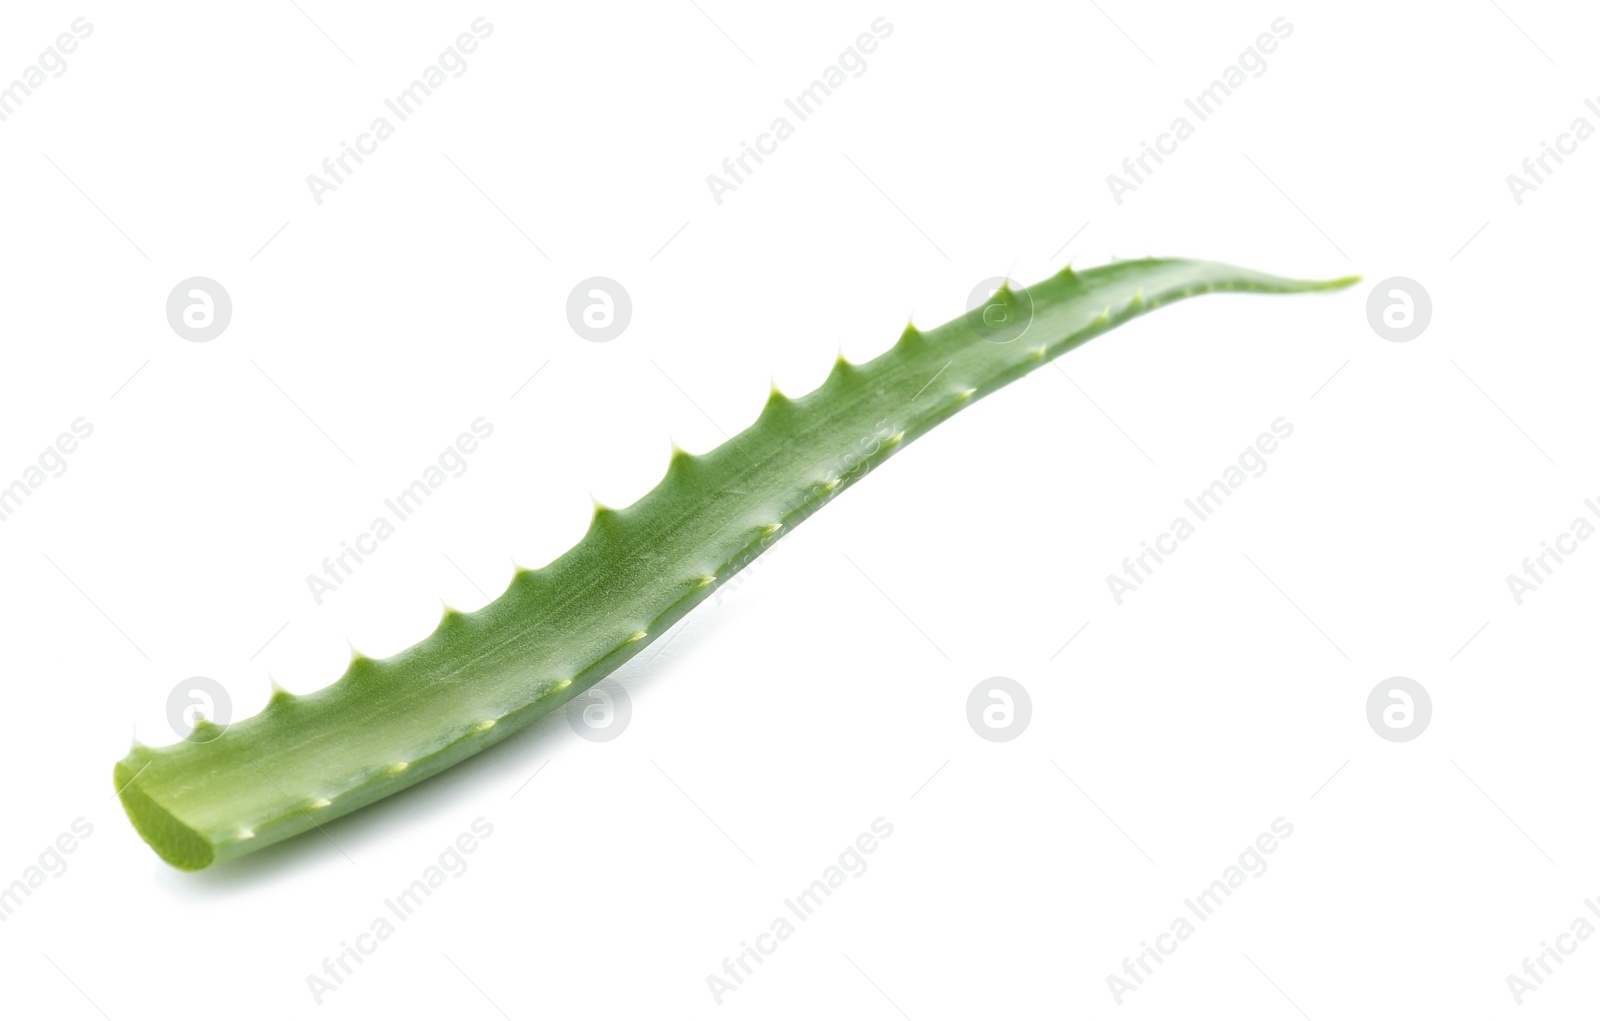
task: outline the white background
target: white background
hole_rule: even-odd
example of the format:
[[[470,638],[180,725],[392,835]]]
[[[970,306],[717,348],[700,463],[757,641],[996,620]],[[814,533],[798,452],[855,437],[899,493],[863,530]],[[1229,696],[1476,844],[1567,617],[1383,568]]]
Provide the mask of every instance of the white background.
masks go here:
[[[82,15],[94,33],[0,128],[4,367],[0,380],[0,479],[9,484],[79,416],[95,433],[0,530],[6,648],[0,886],[11,883],[80,816],[94,832],[0,929],[5,1015],[129,1019],[203,1008],[245,1017],[1108,1017],[1570,1017],[1600,989],[1600,945],[1584,944],[1518,1007],[1505,981],[1599,896],[1593,622],[1599,553],[1584,547],[1519,607],[1505,581],[1597,498],[1591,250],[1600,141],[1589,140],[1519,206],[1504,180],[1600,96],[1593,10],[1538,0],[1436,4],[750,4],[283,3],[11,5],[0,33],[0,80],[9,80]],[[942,425],[776,547],[753,573],[615,676],[632,698],[632,724],[611,743],[581,741],[561,714],[419,788],[255,857],[192,876],[165,867],[126,824],[109,778],[130,737],[168,744],[167,694],[196,674],[219,680],[241,719],[265,703],[270,676],[295,692],[329,684],[355,646],[386,656],[431,630],[442,599],[470,609],[580,537],[594,497],[624,506],[656,482],[675,440],[705,450],[752,420],[772,378],[793,394],[820,383],[837,351],[869,358],[904,326],[953,318],[978,280],[1147,254],[1210,257],[1294,276],[1367,278],[1337,295],[1209,297],[1155,312]],[[479,415],[496,429],[469,465],[320,606],[305,582]],[[1295,435],[1121,607],[1105,582],[1280,415]],[[894,34],[747,182],[717,205],[704,182],[880,16]],[[494,34],[321,206],[305,181],[481,15]],[[880,816],[894,836],[719,1007],[706,982]],[[1106,982],[1280,816],[1294,836],[1119,1007]],[[319,1007],[306,983],[479,816],[494,836]],[[1294,32],[1144,185],[1115,202],[1105,180],[1282,16]],[[580,340],[565,320],[567,292],[593,274],[621,280],[635,305],[631,326],[610,344]],[[200,274],[228,288],[234,320],[212,343],[181,340],[162,312],[174,284]],[[1418,340],[1385,342],[1365,318],[1371,285],[1400,274],[1427,287],[1434,318]],[[1411,743],[1382,741],[1365,719],[1368,692],[1399,674],[1432,693],[1433,723]],[[1034,717],[1013,742],[981,741],[965,719],[968,692],[997,674],[1025,685]]]

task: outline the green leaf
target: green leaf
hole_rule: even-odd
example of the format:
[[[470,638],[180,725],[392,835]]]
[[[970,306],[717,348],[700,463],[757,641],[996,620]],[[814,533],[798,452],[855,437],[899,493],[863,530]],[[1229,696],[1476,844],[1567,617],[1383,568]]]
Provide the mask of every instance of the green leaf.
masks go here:
[[[476,613],[446,612],[432,636],[384,661],[357,656],[336,684],[304,696],[277,690],[262,713],[221,730],[210,724],[187,740],[161,749],[136,745],[114,769],[114,782],[133,825],[162,858],[181,869],[201,869],[294,836],[425,779],[524,728],[623,665],[775,541],[901,448],[961,409],[1118,324],[1180,299],[1213,292],[1289,293],[1343,288],[1356,280],[1296,281],[1210,262],[1147,258],[1057,275],[1021,292],[1002,288],[984,308],[925,333],[909,326],[891,350],[859,366],[840,359],[819,389],[795,399],[774,391],[757,421],[726,443],[702,456],[675,450],[664,480],[629,508],[597,508],[589,531],[577,545],[541,570],[518,570],[505,593]]]

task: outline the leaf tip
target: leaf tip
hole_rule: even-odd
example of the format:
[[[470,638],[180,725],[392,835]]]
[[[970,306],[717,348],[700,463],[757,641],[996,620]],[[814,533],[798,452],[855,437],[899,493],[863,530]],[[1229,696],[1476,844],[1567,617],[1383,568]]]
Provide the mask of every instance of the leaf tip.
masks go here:
[[[547,689],[540,695],[540,699],[546,698],[554,695],[570,687],[573,682],[572,678],[565,678],[551,683]]]
[[[269,679],[270,691],[266,709],[271,709],[294,701],[296,696],[285,688],[274,679]]]
[[[589,531],[589,535],[599,532],[613,533],[623,517],[622,512],[601,502],[591,495],[593,510]]]
[[[834,361],[825,383],[835,383],[855,376],[857,372],[857,366],[846,358],[841,348]]]
[[[792,405],[793,401],[788,395],[784,394],[776,382],[775,378],[770,380],[768,396],[763,408],[764,414],[775,409],[787,408]]]
[[[697,456],[691,453],[679,445],[676,441],[672,441],[667,474],[671,475],[689,470],[697,460]]]

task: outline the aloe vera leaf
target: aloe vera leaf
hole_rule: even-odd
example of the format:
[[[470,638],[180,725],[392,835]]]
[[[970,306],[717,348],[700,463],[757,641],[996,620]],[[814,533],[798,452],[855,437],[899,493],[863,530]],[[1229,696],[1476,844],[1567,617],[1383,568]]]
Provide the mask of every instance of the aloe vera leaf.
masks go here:
[[[137,744],[114,768],[114,782],[134,827],[164,860],[182,869],[198,870],[289,838],[432,776],[539,719],[621,666],[779,538],[896,451],[972,402],[1127,320],[1183,298],[1211,292],[1289,293],[1343,288],[1356,277],[1319,282],[1287,279],[1211,262],[1145,258],[1075,273],[1068,269],[1024,291],[997,291],[987,312],[968,315],[923,333],[910,326],[888,352],[858,366],[840,358],[820,388],[794,399],[774,390],[757,421],[728,442],[700,456],[675,449],[664,480],[627,509],[598,508],[582,541],[544,568],[517,570],[505,593],[476,612],[446,611],[433,635],[384,661],[357,655],[337,683],[303,696],[276,689],[262,713],[224,728],[202,721],[188,740],[158,749]]]

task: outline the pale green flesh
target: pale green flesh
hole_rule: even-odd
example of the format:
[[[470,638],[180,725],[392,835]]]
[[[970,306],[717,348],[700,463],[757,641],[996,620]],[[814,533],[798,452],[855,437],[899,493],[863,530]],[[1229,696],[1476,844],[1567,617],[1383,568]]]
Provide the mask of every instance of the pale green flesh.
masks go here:
[[[248,853],[336,818],[431,776],[526,726],[598,681],[635,655],[775,540],[892,453],[963,407],[1125,320],[1181,298],[1214,291],[1297,292],[1346,287],[1354,278],[1317,282],[1289,280],[1214,263],[1179,260],[1138,260],[1057,276],[999,300],[1016,315],[1031,300],[1033,322],[1020,337],[997,344],[971,316],[920,334],[910,329],[891,350],[859,367],[840,361],[820,389],[794,400],[775,394],[755,424],[706,455],[675,454],[663,483],[626,510],[600,510],[582,542],[543,569],[517,573],[506,593],[477,612],[448,614],[432,636],[387,660],[357,659],[337,683],[305,696],[278,692],[263,712],[214,736],[160,748],[137,746],[115,767],[114,780],[136,829],[166,861],[193,870]]]

